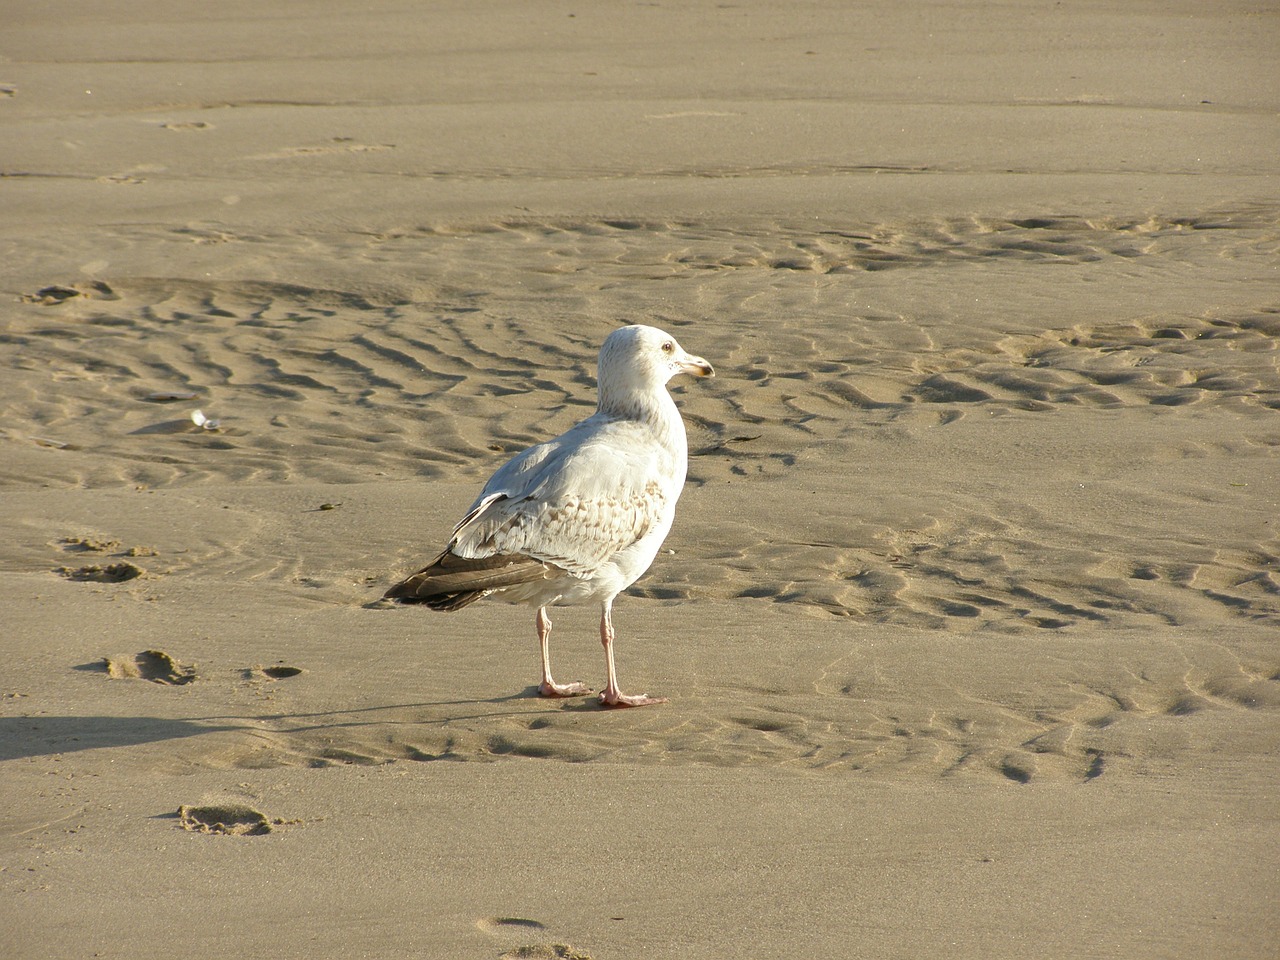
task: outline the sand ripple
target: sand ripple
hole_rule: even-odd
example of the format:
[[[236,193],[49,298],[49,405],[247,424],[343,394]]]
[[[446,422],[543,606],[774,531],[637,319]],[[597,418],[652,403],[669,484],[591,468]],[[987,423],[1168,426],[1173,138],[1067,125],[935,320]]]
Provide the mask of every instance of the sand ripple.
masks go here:
[[[198,228],[132,237],[138,247],[194,243],[239,258],[232,273],[270,274],[276,261],[329,261],[348,287],[287,280],[125,276],[76,282],[54,275],[13,307],[1,338],[10,405],[3,431],[13,455],[0,477],[66,487],[186,488],[214,481],[346,483],[375,480],[481,480],[507,455],[578,419],[591,408],[595,347],[618,318],[666,323],[717,364],[721,377],[679,397],[691,429],[691,484],[754,501],[776,487],[814,497],[816,527],[800,535],[766,514],[723,517],[637,591],[653,598],[762,598],[809,606],[819,613],[928,626],[1058,629],[1093,622],[1183,623],[1189,602],[1228,616],[1279,618],[1275,536],[1264,530],[1217,544],[1209,526],[1150,551],[1154,529],[1118,530],[1101,516],[1053,516],[1062,500],[1047,464],[1074,457],[1076,473],[1117,457],[1104,435],[1160,437],[1144,454],[1153,470],[1198,459],[1231,465],[1218,490],[1251,494],[1276,465],[1275,415],[1280,408],[1280,305],[1227,280],[1253,275],[1280,252],[1280,220],[1270,208],[1168,217],[1025,217],[855,225],[786,222],[512,221],[304,238],[234,236]],[[1036,448],[1007,452],[1045,496],[991,474],[912,491],[887,481],[895,462],[942,461],[1027,419]],[[228,567],[266,578],[299,576],[294,558],[256,554],[250,544],[227,545]],[[1025,302],[988,305],[956,293],[949,316],[912,308],[958,291],[1009,290],[1008,269],[1028,278]],[[1072,292],[1093,280],[1142,294],[1108,315],[1080,315]],[[1101,477],[1089,497],[1144,497],[1140,478]],[[1194,515],[1207,492],[1202,483],[1164,508]],[[197,406],[217,428],[191,422]],[[681,530],[702,522],[691,505]],[[678,286],[679,313],[667,302]]]

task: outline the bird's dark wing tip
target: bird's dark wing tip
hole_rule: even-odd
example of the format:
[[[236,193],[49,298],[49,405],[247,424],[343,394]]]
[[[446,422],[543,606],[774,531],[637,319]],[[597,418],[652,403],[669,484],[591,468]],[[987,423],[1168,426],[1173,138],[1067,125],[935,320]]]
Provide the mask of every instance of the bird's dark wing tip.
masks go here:
[[[498,555],[482,558],[462,558],[446,551],[426,567],[387,590],[383,599],[404,603],[422,603],[433,609],[449,611],[459,609],[497,590],[545,578],[559,568],[536,559],[518,554]]]

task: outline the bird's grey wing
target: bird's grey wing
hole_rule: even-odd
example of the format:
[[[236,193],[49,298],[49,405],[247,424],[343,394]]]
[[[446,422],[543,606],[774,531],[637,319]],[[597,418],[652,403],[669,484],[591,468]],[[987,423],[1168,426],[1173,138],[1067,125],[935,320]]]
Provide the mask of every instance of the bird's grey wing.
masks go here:
[[[589,576],[614,555],[642,538],[667,510],[670,494],[659,473],[664,467],[660,449],[640,436],[617,437],[616,432],[599,426],[576,437],[571,433],[527,452],[539,451],[530,469],[508,471],[506,490],[498,489],[504,472],[497,473],[455,532],[449,549],[460,556],[477,558],[498,554],[527,556],[553,564],[577,576]]]

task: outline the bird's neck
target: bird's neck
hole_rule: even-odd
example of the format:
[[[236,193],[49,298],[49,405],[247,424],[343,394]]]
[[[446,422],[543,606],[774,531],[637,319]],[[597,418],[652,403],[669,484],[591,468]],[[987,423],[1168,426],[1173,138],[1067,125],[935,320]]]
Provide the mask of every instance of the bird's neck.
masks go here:
[[[665,446],[679,450],[687,450],[686,433],[682,418],[670,394],[663,388],[652,391],[617,394],[602,391],[599,398],[597,412],[618,419],[631,420],[649,426]]]

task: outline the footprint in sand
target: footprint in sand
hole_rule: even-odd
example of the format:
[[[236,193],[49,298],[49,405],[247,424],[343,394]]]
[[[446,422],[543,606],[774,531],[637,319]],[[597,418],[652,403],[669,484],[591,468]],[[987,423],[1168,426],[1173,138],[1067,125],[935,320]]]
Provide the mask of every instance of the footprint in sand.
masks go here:
[[[149,650],[137,654],[105,658],[104,663],[110,679],[143,679],[163,685],[181,685],[189,683],[197,679],[194,667],[180,664],[165,652],[157,650]]]
[[[500,936],[505,936],[513,933],[518,934],[544,934],[546,930],[545,925],[535,920],[511,917],[493,917],[477,920],[477,926],[484,932]]]
[[[261,673],[271,680],[279,680],[297,676],[304,672],[302,668],[280,665],[262,668]]]
[[[277,681],[298,676],[305,672],[303,668],[278,664],[266,667],[259,665],[245,669],[243,675],[246,680],[266,680]]]
[[[68,285],[56,284],[44,287],[31,294],[24,295],[21,299],[25,302],[35,303],[46,306],[57,305],[73,299],[82,297],[90,299],[111,300],[122,299],[111,286],[102,281],[88,281]]]
[[[58,542],[64,550],[75,552],[107,552],[115,550],[120,547],[120,541],[98,538],[90,536],[61,538]]]
[[[201,833],[243,836],[258,836],[272,832],[273,827],[297,822],[279,818],[269,819],[256,809],[243,804],[224,803],[198,806],[183,805],[178,809],[177,815],[184,830]]]
[[[567,944],[556,943],[519,946],[503,953],[499,956],[499,960],[591,960],[590,955],[584,951]]]
[[[56,571],[69,579],[80,582],[119,583],[138,578],[145,573],[143,569],[129,562],[120,562],[106,565],[94,564],[77,568],[61,567]]]
[[[132,562],[122,560],[114,563],[87,565],[75,568],[65,566],[57,568],[56,572],[69,579],[80,582],[119,583],[128,581],[145,575],[146,571]],[[66,552],[113,554],[117,557],[133,558],[158,555],[158,551],[150,547],[131,547],[121,551],[121,541],[90,536],[64,537],[55,544]]]
[[[121,549],[121,542],[113,539],[106,539],[90,536],[60,538],[56,543],[63,551],[81,553],[113,553],[117,556],[133,558],[158,556],[159,552],[156,548],[148,546],[132,546],[126,549]]]
[[[490,917],[477,921],[477,927],[491,935],[517,940],[537,940],[541,942],[527,943],[514,946],[499,955],[499,960],[592,960],[587,952],[568,944],[547,941],[547,927],[539,921],[513,917]]]

